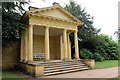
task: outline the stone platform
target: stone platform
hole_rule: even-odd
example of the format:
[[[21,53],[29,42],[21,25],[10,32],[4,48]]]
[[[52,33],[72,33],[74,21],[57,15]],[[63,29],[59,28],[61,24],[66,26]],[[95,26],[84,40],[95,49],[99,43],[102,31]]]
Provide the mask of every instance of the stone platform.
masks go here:
[[[47,76],[60,74],[73,72],[80,71],[84,70],[93,69],[93,66],[91,62],[89,62],[93,60],[65,60],[67,61],[59,60],[52,60],[50,61],[45,62],[41,61],[36,61],[25,63],[20,62],[22,63],[20,63],[21,71],[24,72],[26,73],[24,74],[28,74],[35,77]],[[90,64],[92,65],[89,65]]]

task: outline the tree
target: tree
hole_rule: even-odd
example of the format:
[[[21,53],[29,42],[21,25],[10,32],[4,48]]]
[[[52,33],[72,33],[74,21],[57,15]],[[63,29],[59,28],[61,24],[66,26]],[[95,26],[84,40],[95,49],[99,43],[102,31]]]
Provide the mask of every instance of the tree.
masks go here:
[[[107,35],[102,34],[100,35],[95,36],[98,37],[94,40],[98,40],[97,43],[100,43],[93,47],[95,48],[92,49],[88,49],[84,48],[80,50],[80,58],[85,59],[94,59],[98,61],[109,60],[119,60],[120,59],[119,55],[120,56],[119,48],[118,47],[118,43],[113,40],[112,41],[112,37],[110,37]],[[89,42],[88,44],[90,44]]]
[[[89,14],[84,10],[86,9],[82,9],[80,5],[79,5],[73,1],[72,2],[71,0],[69,4],[65,6],[65,9],[70,12],[70,13],[76,17],[81,21],[82,21],[82,25],[79,25],[78,28],[78,36],[80,56],[78,57],[85,59],[92,59],[90,58],[100,61],[112,59],[119,59],[120,53],[119,55],[118,45],[114,40],[113,42],[112,38],[106,35],[98,35],[98,34],[100,31],[100,29],[97,30],[97,29],[93,27],[93,17],[89,16],[91,15]],[[72,58],[74,58],[75,57],[74,52],[74,34],[72,34],[74,33],[70,34],[70,38],[72,45],[71,52],[72,50]]]
[[[7,44],[8,46],[11,42],[12,41],[16,41],[14,40],[20,39],[20,31],[23,29],[25,29],[25,25],[20,22],[21,17],[24,11],[25,11],[23,7],[24,4],[29,4],[27,2],[23,2],[15,1],[13,2],[2,2],[2,45],[3,47],[7,47]]]
[[[98,33],[100,30],[101,29],[97,30],[97,29],[93,27],[93,17],[89,16],[91,15],[86,12],[85,13],[85,9],[82,9],[80,5],[79,5],[73,1],[69,1],[71,2],[69,4],[65,6],[65,9],[70,12],[70,13],[76,17],[81,21],[82,21],[82,25],[79,25],[78,28],[78,33],[79,47],[80,49],[85,48],[89,48],[87,49],[92,48],[93,48],[95,44],[94,44],[96,41],[94,38]],[[74,45],[74,37],[73,32],[71,35],[70,33],[70,39],[73,47]],[[72,50],[74,54],[74,49],[72,49]],[[87,47],[86,45],[87,43]]]
[[[97,30],[97,29],[93,27],[93,17],[89,16],[91,15],[86,12],[85,13],[85,9],[82,9],[81,6],[72,1],[69,1],[71,2],[67,5],[66,5],[65,9],[70,12],[70,13],[76,17],[81,21],[82,21],[82,25],[78,26],[78,31],[79,29],[78,35],[81,40],[88,40],[93,34],[97,34],[100,30],[101,29]]]

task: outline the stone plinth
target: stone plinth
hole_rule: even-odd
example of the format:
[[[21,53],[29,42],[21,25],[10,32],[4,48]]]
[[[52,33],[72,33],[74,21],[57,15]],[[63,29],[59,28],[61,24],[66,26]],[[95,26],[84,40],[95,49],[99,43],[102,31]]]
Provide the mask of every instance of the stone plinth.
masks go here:
[[[27,63],[20,63],[20,67],[21,71],[25,73],[26,74],[28,74],[32,76],[38,78],[36,77],[44,76],[44,65],[39,65]]]
[[[81,61],[83,61],[83,63],[84,63],[91,67],[91,69],[94,69],[95,67],[95,60],[91,60],[87,59],[89,60],[85,59]]]

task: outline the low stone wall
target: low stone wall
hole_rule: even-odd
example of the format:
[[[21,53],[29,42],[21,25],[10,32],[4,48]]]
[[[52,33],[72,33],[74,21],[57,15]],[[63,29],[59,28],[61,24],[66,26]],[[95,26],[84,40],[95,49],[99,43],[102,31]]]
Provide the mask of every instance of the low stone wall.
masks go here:
[[[91,69],[94,69],[95,67],[95,60],[91,60],[83,59],[83,61],[82,59],[83,63],[87,64],[90,68],[91,66]]]
[[[26,63],[20,63],[19,66],[20,66],[20,70],[26,74],[28,74],[32,76],[38,78],[36,77],[44,76],[44,65],[37,65]]]

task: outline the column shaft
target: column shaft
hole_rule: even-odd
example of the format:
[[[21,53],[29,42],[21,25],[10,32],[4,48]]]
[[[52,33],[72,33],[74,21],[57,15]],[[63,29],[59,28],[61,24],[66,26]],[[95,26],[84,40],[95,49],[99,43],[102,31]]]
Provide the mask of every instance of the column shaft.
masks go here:
[[[64,50],[63,45],[62,34],[60,37],[60,42],[61,54],[61,60],[65,59],[64,58],[64,55],[63,48]]]
[[[67,59],[67,33],[65,32],[67,32],[64,28],[63,32],[64,44],[64,59]]]
[[[23,60],[23,50],[24,52],[23,47],[23,32],[21,30],[21,47],[20,58],[20,62],[24,61]]]
[[[24,62],[27,62],[28,58],[27,55],[28,57],[28,37],[27,33],[28,35],[28,30],[25,30],[25,49],[24,58]]]
[[[33,61],[33,26],[31,26],[33,25],[29,26],[29,49],[28,52],[29,50],[28,57],[28,62],[29,62]]]
[[[46,61],[50,60],[49,47],[49,27],[45,27],[45,59]]]
[[[67,33],[67,37],[68,41],[67,40],[68,44],[67,42],[68,46],[67,45],[68,48],[68,59],[71,59],[71,45],[69,37],[69,33]]]
[[[77,31],[75,31],[74,34],[74,38],[75,42],[74,40],[75,44],[75,59],[79,59],[79,53],[78,46],[78,42]]]

